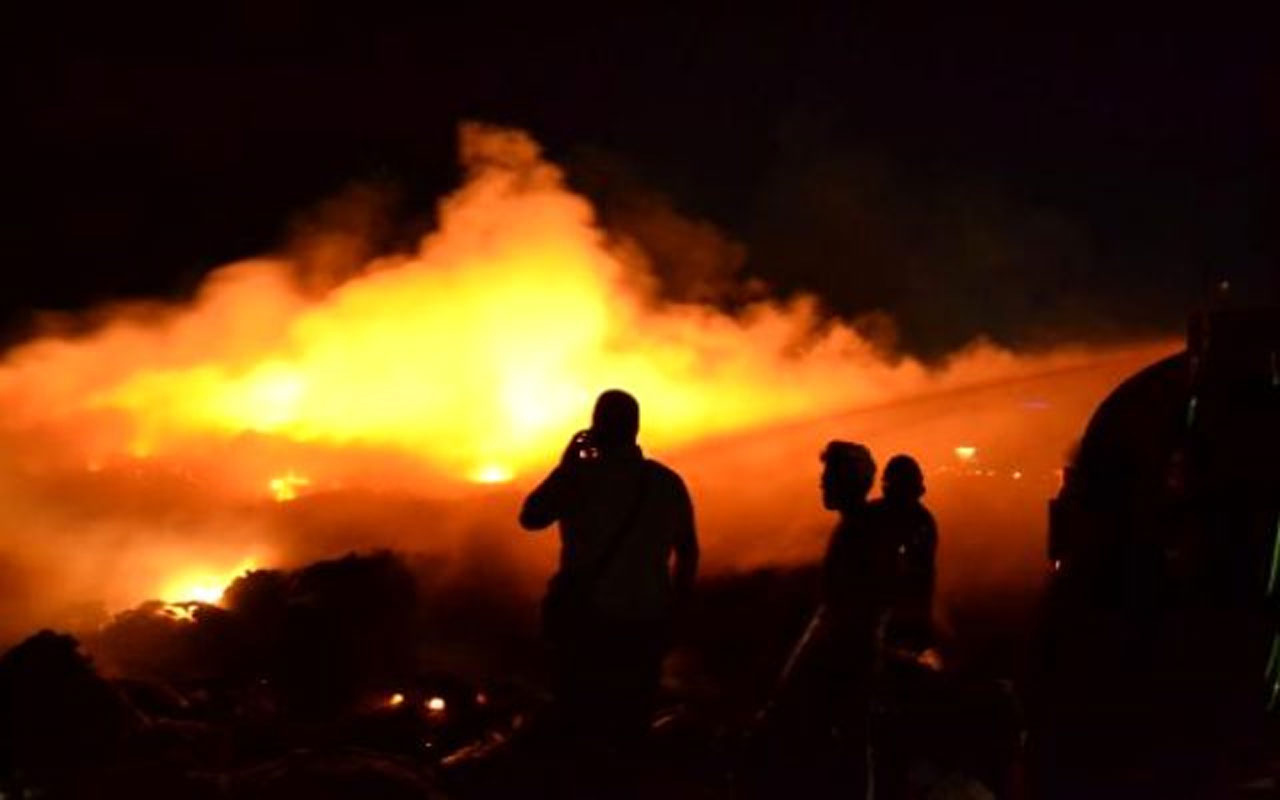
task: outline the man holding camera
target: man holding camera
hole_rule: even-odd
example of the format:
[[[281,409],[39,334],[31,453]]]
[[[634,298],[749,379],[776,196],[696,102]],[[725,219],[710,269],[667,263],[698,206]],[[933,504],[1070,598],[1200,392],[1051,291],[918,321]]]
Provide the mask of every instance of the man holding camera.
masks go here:
[[[526,498],[518,520],[524,529],[535,531],[559,522],[561,541],[560,567],[550,582],[542,607],[544,632],[554,649],[554,693],[568,733],[617,740],[639,737],[646,730],[656,694],[674,610],[691,589],[697,571],[698,551],[691,501],[682,479],[671,469],[644,457],[636,442],[639,426],[639,407],[634,397],[618,389],[602,392],[594,407],[591,428],[574,435],[555,470]]]

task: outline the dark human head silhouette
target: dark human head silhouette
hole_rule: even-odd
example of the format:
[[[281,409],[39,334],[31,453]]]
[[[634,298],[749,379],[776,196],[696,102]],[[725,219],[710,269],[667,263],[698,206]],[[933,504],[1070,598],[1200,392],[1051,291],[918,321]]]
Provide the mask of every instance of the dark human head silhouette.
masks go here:
[[[639,406],[635,398],[627,392],[611,388],[600,395],[595,404],[592,417],[592,431],[598,445],[605,448],[624,446],[635,443],[639,428]]]
[[[863,503],[874,482],[876,466],[870,452],[865,446],[845,441],[833,440],[827,444],[821,455],[824,466],[821,481],[823,504],[828,510],[846,510]]]
[[[890,459],[885,468],[882,477],[882,494],[886,499],[916,501],[925,493],[924,478],[921,468],[912,457],[899,454]]]

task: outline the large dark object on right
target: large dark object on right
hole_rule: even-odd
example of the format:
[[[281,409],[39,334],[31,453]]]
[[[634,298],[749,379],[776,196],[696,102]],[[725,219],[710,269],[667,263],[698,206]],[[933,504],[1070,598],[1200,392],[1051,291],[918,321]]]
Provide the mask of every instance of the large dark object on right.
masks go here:
[[[1036,694],[1037,719],[1032,744],[1041,797],[1231,797],[1273,781],[1278,750],[1274,733],[1280,698],[1280,307],[1210,310],[1191,317],[1186,350],[1154,364],[1126,380],[1099,407],[1089,423],[1057,497],[1051,502],[1048,553],[1052,574],[1044,615],[1042,664]]]

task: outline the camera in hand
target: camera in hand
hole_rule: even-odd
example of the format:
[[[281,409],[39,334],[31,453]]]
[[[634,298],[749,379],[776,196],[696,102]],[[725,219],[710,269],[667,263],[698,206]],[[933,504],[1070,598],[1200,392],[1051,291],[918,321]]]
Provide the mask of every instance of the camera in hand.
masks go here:
[[[574,455],[577,461],[589,461],[598,459],[600,455],[599,449],[595,442],[594,435],[590,429],[586,429],[575,434],[572,445]]]

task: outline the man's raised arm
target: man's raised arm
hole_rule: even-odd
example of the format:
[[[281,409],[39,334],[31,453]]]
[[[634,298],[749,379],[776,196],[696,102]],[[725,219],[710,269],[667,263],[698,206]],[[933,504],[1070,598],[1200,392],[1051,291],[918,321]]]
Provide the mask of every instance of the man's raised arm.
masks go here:
[[[562,514],[569,481],[566,466],[559,465],[531,492],[525,500],[519,515],[519,524],[525,529],[531,531],[541,530],[556,522]]]

